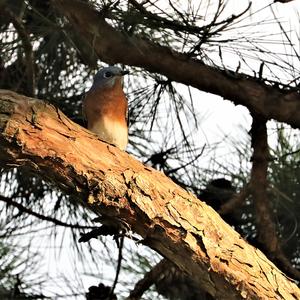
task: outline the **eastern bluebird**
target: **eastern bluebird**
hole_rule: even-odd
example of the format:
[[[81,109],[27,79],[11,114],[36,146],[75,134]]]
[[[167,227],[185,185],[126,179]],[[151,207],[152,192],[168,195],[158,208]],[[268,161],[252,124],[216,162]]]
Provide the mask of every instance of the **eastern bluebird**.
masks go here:
[[[83,113],[87,121],[87,126],[89,130],[97,134],[101,140],[114,145],[123,150],[126,148],[128,141],[128,128],[127,124],[128,118],[128,104],[127,99],[123,90],[123,75],[130,73],[122,70],[118,67],[114,66],[109,67],[105,67],[98,71],[94,78],[93,85],[87,93],[83,101]]]

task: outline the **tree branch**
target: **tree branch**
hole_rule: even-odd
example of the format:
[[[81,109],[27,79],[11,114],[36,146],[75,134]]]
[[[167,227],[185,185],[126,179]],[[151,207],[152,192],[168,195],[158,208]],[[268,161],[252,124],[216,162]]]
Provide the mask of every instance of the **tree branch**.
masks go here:
[[[282,122],[285,122],[296,128],[300,128],[300,97],[298,88],[282,89],[246,75],[223,70],[205,65],[200,60],[192,59],[186,54],[180,53],[168,48],[136,36],[130,36],[114,28],[106,22],[104,16],[88,4],[78,0],[51,0],[52,4],[66,17],[73,26],[75,30],[85,37],[88,43],[93,46],[99,58],[104,61],[111,64],[118,63],[141,67],[151,72],[156,72],[167,76],[170,80],[180,82],[192,86],[201,90],[222,96],[225,99],[230,99],[237,105],[244,105],[252,112],[262,115],[267,119],[275,119]]]
[[[256,218],[258,230],[258,235],[257,239],[259,244],[263,245],[265,250],[267,250],[272,257],[277,250],[279,243],[276,232],[276,228],[273,219],[272,209],[268,200],[267,189],[268,184],[267,177],[268,162],[270,158],[267,139],[267,131],[266,120],[260,116],[256,115],[253,115],[253,120],[251,130],[251,142],[253,150],[252,161],[253,163],[251,173],[250,188],[253,198],[257,218]]]
[[[211,33],[211,35],[216,34],[217,30],[218,32],[217,26],[227,26],[235,21],[245,14],[250,8],[252,4],[250,1],[248,5],[242,12],[237,15],[233,15],[230,17],[221,21],[217,21],[218,16],[216,13],[216,16],[210,24],[200,27],[195,25],[191,25],[178,10],[177,10],[170,0],[169,2],[174,11],[181,16],[183,22],[173,19],[168,19],[156,14],[149,11],[144,7],[144,5],[139,3],[135,0],[127,0],[134,8],[138,10],[143,17],[142,19],[152,20],[156,22],[156,26],[159,27],[171,29],[175,32],[184,32],[196,35],[196,36],[200,36],[204,34],[207,34],[209,30],[214,29],[214,33]]]
[[[16,207],[19,211],[33,216],[41,220],[47,221],[59,226],[61,226],[74,229],[94,229],[97,227],[93,226],[84,226],[77,224],[71,224],[63,222],[61,220],[35,212],[21,204],[15,201],[14,201],[10,198],[0,195],[0,201],[7,203],[7,205],[10,205]]]
[[[280,265],[289,275],[298,280],[300,280],[300,271],[294,268],[283,252],[280,241],[277,235],[276,227],[273,218],[273,212],[268,195],[267,190],[268,183],[267,176],[268,164],[270,157],[269,152],[266,120],[260,116],[256,115],[253,115],[253,121],[251,131],[253,154],[252,159],[253,163],[251,172],[250,187],[256,212],[256,219],[258,235],[257,240],[262,249],[268,254],[273,261],[277,261]]]
[[[219,214],[222,215],[226,215],[231,213],[245,202],[245,200],[249,194],[249,188],[247,184],[245,187],[243,187],[239,193],[234,194],[232,198],[227,202],[221,205],[220,209],[218,211]]]
[[[95,135],[71,121],[55,107],[39,100],[19,95],[13,92],[0,90],[0,162],[6,167],[11,165],[25,168],[77,198],[80,203],[97,213],[118,222],[127,223],[130,228],[144,239],[143,243],[165,256],[193,278],[201,288],[217,299],[244,299],[245,295],[250,299],[293,299],[300,298],[300,292],[295,284],[291,282],[257,249],[249,245],[208,206],[180,187],[160,172],[145,166],[126,153],[121,151],[115,147],[100,141]]]
[[[158,263],[148,272],[144,275],[144,277],[135,284],[134,288],[130,293],[130,294],[126,300],[137,300],[141,299],[142,295],[154,284],[164,271],[172,266],[170,262],[165,259],[163,259]]]

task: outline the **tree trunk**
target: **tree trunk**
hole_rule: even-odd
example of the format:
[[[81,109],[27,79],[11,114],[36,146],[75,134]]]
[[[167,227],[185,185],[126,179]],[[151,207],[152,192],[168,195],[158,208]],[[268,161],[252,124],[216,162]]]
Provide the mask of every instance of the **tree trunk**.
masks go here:
[[[113,146],[100,141],[97,136],[69,120],[65,115],[53,106],[39,100],[22,96],[10,91],[0,90],[0,159],[2,168],[19,167],[30,169],[33,173],[69,194],[73,194],[81,204],[98,214],[111,218],[112,221],[126,223],[132,231],[139,234],[143,239],[143,243],[174,262],[177,266],[193,277],[200,287],[217,299],[300,299],[300,292],[295,284],[289,281],[287,277],[257,249],[248,244],[228,225],[223,221],[215,211],[190,193],[182,189],[162,173],[144,165],[126,153]]]

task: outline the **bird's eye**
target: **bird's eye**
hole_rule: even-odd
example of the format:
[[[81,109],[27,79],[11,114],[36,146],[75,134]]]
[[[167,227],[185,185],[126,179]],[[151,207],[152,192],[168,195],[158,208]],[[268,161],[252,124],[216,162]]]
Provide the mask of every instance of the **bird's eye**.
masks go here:
[[[113,74],[112,73],[108,71],[109,72],[105,72],[104,75],[105,78],[109,78],[113,76]]]

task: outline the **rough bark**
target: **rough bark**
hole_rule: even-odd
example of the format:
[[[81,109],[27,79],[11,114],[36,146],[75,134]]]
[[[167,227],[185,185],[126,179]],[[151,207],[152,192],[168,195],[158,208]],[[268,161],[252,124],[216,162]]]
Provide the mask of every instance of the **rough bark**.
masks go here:
[[[180,268],[192,276],[202,289],[208,292],[217,299],[300,299],[300,291],[274,264],[269,261],[262,252],[249,245],[229,226],[224,222],[214,210],[177,185],[162,173],[146,166],[136,160],[131,156],[113,146],[100,141],[95,135],[71,121],[57,109],[43,101],[19,95],[10,91],[0,90],[0,161],[2,167],[21,167],[29,169],[36,175],[41,177],[67,193],[72,193],[82,205],[117,222],[126,222],[133,232],[137,233],[143,238],[143,242],[172,261]]]
[[[172,80],[183,83],[204,91],[219,95],[225,99],[229,99],[237,105],[244,105],[253,113],[263,116],[266,120],[273,119],[278,121],[285,122],[296,128],[300,128],[300,98],[298,89],[285,90],[278,87],[267,84],[256,78],[223,70],[205,65],[201,61],[189,58],[187,55],[175,51],[169,48],[154,43],[148,40],[126,34],[119,31],[114,28],[106,22],[104,16],[87,3],[77,0],[52,0],[53,5],[66,17],[73,26],[74,30],[90,44],[100,59],[108,63],[121,63],[129,65],[141,67],[152,72],[157,72],[166,76]]]

